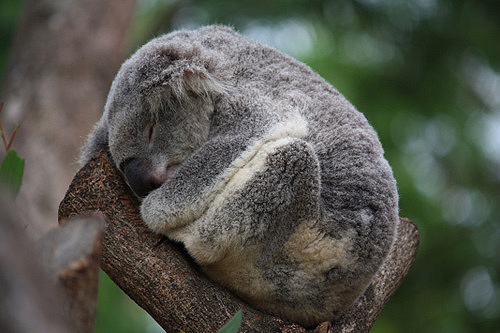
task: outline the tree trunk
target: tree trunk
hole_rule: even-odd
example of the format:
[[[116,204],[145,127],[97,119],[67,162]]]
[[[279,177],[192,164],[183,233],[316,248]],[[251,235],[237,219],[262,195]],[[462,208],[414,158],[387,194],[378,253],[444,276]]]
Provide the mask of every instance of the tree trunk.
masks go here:
[[[306,329],[272,316],[258,312],[204,276],[197,266],[180,245],[176,244],[157,234],[152,233],[141,220],[138,208],[139,204],[105,152],[101,152],[77,173],[59,209],[59,222],[64,224],[67,219],[73,216],[97,211],[103,213],[107,219],[102,247],[101,268],[133,299],[142,307],[168,332],[215,332],[239,310],[243,310],[243,320],[240,332],[306,332]],[[316,328],[315,332],[367,332],[371,328],[382,309],[398,287],[407,273],[415,257],[418,246],[418,232],[415,224],[406,219],[401,219],[397,240],[388,258],[368,289],[331,328],[329,323],[323,323]]]
[[[19,122],[21,126],[13,146],[26,161],[25,175],[18,200],[29,235],[33,238],[38,238],[52,227],[56,226],[57,206],[76,170],[76,160],[85,136],[101,114],[111,81],[124,57],[127,47],[127,32],[130,26],[135,6],[135,0],[68,0],[64,1],[46,0],[26,0],[17,33],[9,57],[9,61],[0,97],[4,104],[2,119],[7,130],[13,128]]]

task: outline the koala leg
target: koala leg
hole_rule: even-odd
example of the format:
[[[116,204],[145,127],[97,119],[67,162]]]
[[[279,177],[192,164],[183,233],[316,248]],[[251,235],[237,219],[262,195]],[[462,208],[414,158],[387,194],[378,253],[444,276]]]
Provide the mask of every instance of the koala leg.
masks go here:
[[[279,284],[297,270],[297,259],[289,254],[295,250],[291,248],[290,238],[301,223],[315,223],[320,217],[319,199],[320,195],[319,163],[311,146],[303,140],[292,138],[284,138],[264,144],[249,162],[238,170],[211,203],[210,207],[202,217],[185,228],[170,234],[174,238],[183,242],[191,256],[200,264],[209,276],[253,304],[263,304],[273,302],[280,291]],[[298,243],[305,247],[309,245]]]
[[[319,218],[319,165],[312,149],[305,141],[293,138],[285,138],[266,143],[258,150],[250,161],[238,169],[227,182],[223,190],[217,194],[202,217],[193,223],[189,230],[189,239],[183,240],[189,250],[192,244],[193,251],[192,255],[202,264],[213,263],[225,255],[225,248],[239,247],[252,242],[260,243],[268,236],[284,238],[292,230],[298,221],[315,219]]]
[[[321,320],[331,320],[342,310],[347,307],[369,282],[364,278],[352,284],[329,280],[328,275],[332,270],[349,271],[358,259],[352,253],[355,235],[348,231],[334,239],[325,232],[327,222],[321,209],[321,183],[319,162],[310,144],[300,139],[287,138],[266,143],[255,155],[253,159],[239,170],[216,197],[205,214],[185,231],[179,233],[178,237],[185,245],[189,252],[202,267],[206,274],[259,309],[287,318],[308,324]]]

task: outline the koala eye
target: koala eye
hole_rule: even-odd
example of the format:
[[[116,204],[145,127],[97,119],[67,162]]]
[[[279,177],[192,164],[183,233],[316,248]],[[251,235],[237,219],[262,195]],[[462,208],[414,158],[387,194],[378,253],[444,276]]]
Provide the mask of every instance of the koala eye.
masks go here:
[[[153,138],[154,132],[156,125],[157,124],[154,124],[149,127],[148,136],[148,142],[151,143]]]

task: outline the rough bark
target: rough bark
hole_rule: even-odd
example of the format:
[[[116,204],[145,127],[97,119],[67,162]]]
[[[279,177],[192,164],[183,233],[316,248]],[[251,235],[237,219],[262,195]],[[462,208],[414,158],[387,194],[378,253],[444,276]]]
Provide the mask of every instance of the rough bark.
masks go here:
[[[94,332],[97,301],[99,274],[99,255],[104,225],[104,218],[102,215],[76,217],[65,225],[55,228],[37,242],[39,251],[42,257],[41,261],[44,267],[48,271],[49,277],[62,295],[68,306],[69,315],[75,327],[75,332],[82,333],[89,333]]]
[[[142,307],[168,332],[206,332],[215,331],[228,321],[237,310],[243,309],[243,319],[241,332],[307,332],[304,328],[292,323],[288,323],[278,318],[256,311],[234,296],[205,277],[181,246],[149,231],[141,219],[138,209],[139,204],[105,153],[101,152],[77,173],[59,209],[59,222],[64,224],[67,219],[73,216],[97,211],[103,213],[107,219],[104,235],[101,259],[101,267],[124,291]],[[415,224],[406,219],[402,219],[394,249],[369,288],[337,322],[333,323],[333,327],[328,323],[322,323],[314,330],[318,332],[366,332],[371,328],[383,307],[401,283],[415,257],[418,244],[418,234]]]
[[[22,124],[13,146],[26,161],[25,174],[18,201],[23,208],[21,212],[27,231],[32,238],[38,238],[56,225],[57,206],[77,169],[75,161],[86,134],[100,116],[111,81],[125,56],[128,32],[135,6],[135,0],[68,0],[64,1],[46,0],[26,0],[16,36],[12,46],[0,96],[0,101],[5,102],[2,117],[6,129],[13,129],[15,124]]]

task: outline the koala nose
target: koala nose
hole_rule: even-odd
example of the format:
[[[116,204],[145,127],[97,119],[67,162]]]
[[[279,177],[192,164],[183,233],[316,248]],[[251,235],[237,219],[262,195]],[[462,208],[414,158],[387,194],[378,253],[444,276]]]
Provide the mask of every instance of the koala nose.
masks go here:
[[[122,165],[122,169],[124,173],[127,182],[129,186],[138,197],[143,198],[147,196],[151,191],[161,186],[165,180],[164,177],[159,176],[155,175],[152,171],[148,169],[140,159],[132,158],[125,161]]]

